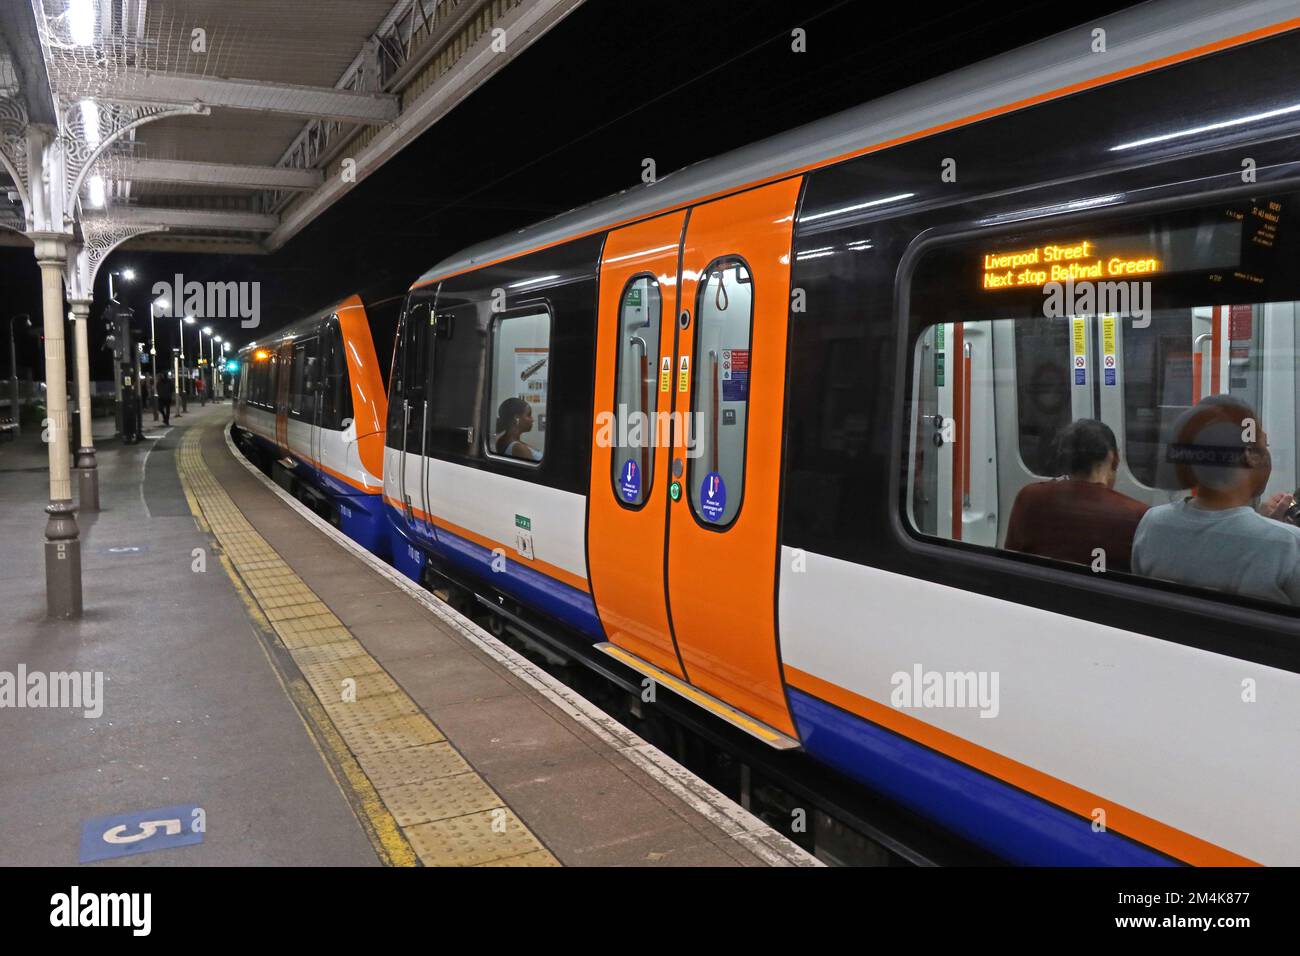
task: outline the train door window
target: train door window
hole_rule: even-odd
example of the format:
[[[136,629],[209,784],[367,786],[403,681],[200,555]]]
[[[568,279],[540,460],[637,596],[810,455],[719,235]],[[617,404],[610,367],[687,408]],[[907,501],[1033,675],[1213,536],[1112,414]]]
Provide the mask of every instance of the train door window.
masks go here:
[[[405,341],[408,308],[399,319],[396,331],[389,383],[388,406],[385,439],[387,447],[399,449],[403,446],[404,410],[404,391],[405,373],[404,367],[406,352]]]
[[[1152,212],[1142,217],[935,245],[918,259],[908,281],[911,352],[904,507],[912,527],[921,535],[1010,551],[1076,566],[1082,573],[1124,573],[1239,601],[1300,605],[1300,511],[1296,454],[1300,423],[1300,240],[1280,227],[1300,198],[1283,194]]]
[[[298,419],[310,421],[314,419],[319,360],[317,338],[311,337],[294,343],[290,371],[289,402],[289,414]]]
[[[659,376],[657,361],[662,302],[658,283],[652,275],[639,275],[628,281],[620,300],[618,356],[616,371],[614,417],[611,432],[611,474],[616,498],[625,505],[640,506],[646,501],[653,478],[658,416]]]
[[[321,339],[322,350],[321,419],[322,427],[338,430],[345,427],[344,423],[352,418],[352,407],[341,331],[336,317],[332,317],[326,324]]]
[[[750,379],[750,361],[753,312],[752,276],[746,264],[737,257],[718,258],[702,272],[697,297],[694,367],[689,433],[694,441],[688,457],[690,473],[688,480],[692,510],[703,523],[721,528],[730,525],[738,514],[743,496]]]
[[[1071,380],[1070,325],[1064,321],[1036,323],[1011,323],[1014,329],[1015,372],[1019,453],[1026,468],[1035,475],[1049,477],[1057,474],[1053,451],[1058,434],[1072,419],[1071,395],[1063,385]]]
[[[487,332],[490,313],[487,307],[474,303],[461,303],[440,307],[434,317],[432,332],[435,342],[433,358],[432,389],[428,438],[428,446],[433,454],[443,458],[464,460],[476,458],[483,443],[479,426],[483,413]]]
[[[494,457],[535,464],[543,461],[546,447],[548,382],[550,359],[551,314],[545,307],[532,307],[520,312],[501,316],[495,320],[492,336],[489,414],[493,420],[485,441],[487,454]]]
[[[400,321],[390,392],[387,440],[389,446],[417,454],[421,453],[428,394],[428,376],[431,344],[430,325],[433,319],[431,298],[426,290],[409,299],[406,312]]]

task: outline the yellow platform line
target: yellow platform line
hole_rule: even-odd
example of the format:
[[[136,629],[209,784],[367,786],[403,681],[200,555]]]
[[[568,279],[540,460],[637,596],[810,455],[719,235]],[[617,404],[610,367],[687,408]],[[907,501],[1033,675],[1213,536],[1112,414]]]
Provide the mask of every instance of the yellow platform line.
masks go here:
[[[380,858],[387,865],[468,866],[556,866],[561,865],[491,787],[478,775],[433,723],[314,592],[255,529],[216,480],[203,459],[200,445],[205,432],[221,423],[209,423],[186,430],[176,462],[184,490],[199,527],[213,536],[220,550],[220,562],[247,607],[249,616],[271,640],[281,643],[303,676],[281,674],[268,652],[268,659]]]

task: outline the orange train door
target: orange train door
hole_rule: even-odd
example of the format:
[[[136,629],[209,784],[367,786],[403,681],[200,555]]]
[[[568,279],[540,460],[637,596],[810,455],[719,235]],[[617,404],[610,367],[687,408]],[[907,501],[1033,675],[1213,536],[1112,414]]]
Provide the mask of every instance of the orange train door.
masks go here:
[[[589,493],[588,559],[592,593],[609,641],[678,678],[684,677],[671,635],[664,582],[664,554],[670,458],[667,435],[660,435],[659,423],[667,421],[676,387],[675,373],[664,374],[664,363],[673,366],[677,303],[678,260],[685,214],[678,212],[613,231],[607,237],[602,258],[599,292],[593,447]]]
[[[588,556],[593,596],[610,642],[600,649],[777,747],[797,746],[782,684],[775,629],[776,537],[792,222],[799,181],[761,188],[614,231],[607,238],[601,265],[593,455],[589,499]]]
[[[682,466],[680,497],[669,506],[667,575],[671,622],[687,678],[693,685],[789,735],[796,733],[787,705],[778,654],[775,600],[778,553],[777,532],[793,217],[801,181],[782,181],[692,208],[683,245],[674,397],[678,413],[689,413],[688,436],[678,432],[672,458]]]

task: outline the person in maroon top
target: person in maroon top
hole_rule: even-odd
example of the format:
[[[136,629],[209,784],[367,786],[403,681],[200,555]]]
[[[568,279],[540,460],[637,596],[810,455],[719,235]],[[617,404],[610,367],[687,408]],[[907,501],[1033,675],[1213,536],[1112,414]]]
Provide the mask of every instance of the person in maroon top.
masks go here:
[[[1095,549],[1103,549],[1106,570],[1130,571],[1133,536],[1148,506],[1113,490],[1120,458],[1113,431],[1101,421],[1083,418],[1067,425],[1056,439],[1056,462],[1067,473],[1061,478],[1027,485],[1017,494],[1009,521],[1004,548],[1074,563],[1092,565],[1097,557]]]

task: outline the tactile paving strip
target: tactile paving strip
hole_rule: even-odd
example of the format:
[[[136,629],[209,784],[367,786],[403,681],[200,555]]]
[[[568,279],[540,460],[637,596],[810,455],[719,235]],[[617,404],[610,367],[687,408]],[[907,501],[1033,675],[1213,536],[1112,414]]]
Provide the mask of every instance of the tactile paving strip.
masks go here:
[[[247,520],[204,463],[200,445],[205,429],[217,427],[215,423],[186,430],[178,458],[178,471],[197,515],[216,539],[223,554],[310,685],[331,722],[422,863],[434,866],[559,866],[558,862],[446,739],[442,733]]]
[[[535,839],[508,808],[498,808],[416,825],[403,830],[421,859],[427,855],[451,861],[449,865],[474,866],[526,855],[537,851]]]

